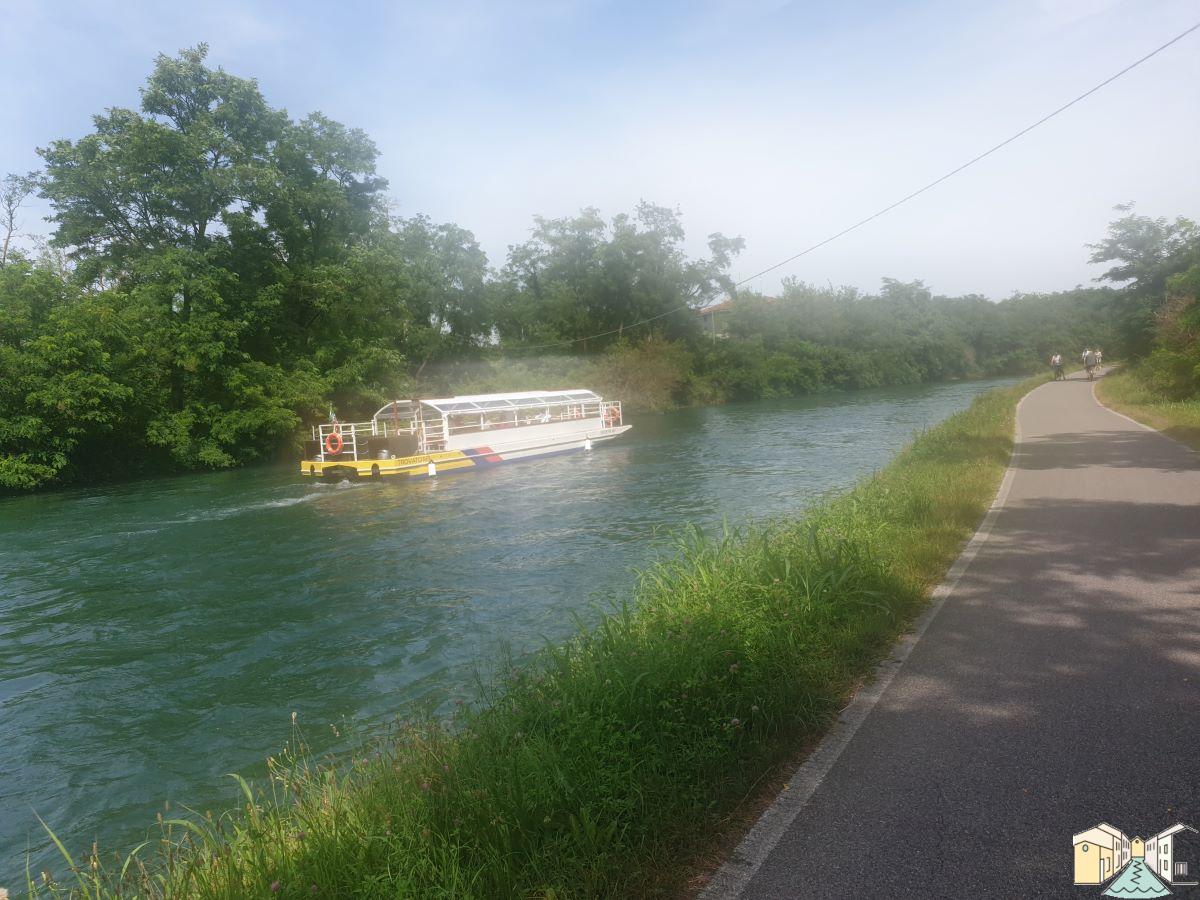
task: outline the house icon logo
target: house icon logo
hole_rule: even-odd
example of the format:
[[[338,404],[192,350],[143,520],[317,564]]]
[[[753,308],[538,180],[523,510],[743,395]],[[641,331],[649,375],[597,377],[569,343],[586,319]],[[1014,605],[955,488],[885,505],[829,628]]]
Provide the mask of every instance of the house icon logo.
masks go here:
[[[1178,823],[1147,839],[1136,837],[1131,838],[1107,823],[1102,823],[1073,836],[1074,880],[1075,885],[1101,885],[1110,882],[1101,896],[1123,898],[1151,898],[1171,895],[1173,887],[1184,888],[1200,884],[1200,834],[1197,829],[1183,823]]]

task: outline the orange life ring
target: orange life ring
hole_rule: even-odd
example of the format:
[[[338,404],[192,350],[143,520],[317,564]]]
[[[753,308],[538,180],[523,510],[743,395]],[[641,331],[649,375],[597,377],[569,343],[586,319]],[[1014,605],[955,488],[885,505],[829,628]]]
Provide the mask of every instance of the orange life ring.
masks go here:
[[[334,431],[330,433],[326,438],[324,442],[324,446],[327,453],[334,455],[339,454],[342,450],[344,446],[344,442],[339,432]]]

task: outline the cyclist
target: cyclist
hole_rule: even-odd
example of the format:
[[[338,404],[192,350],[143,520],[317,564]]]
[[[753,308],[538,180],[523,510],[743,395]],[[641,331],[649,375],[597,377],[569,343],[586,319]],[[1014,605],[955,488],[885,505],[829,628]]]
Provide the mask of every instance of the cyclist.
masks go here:
[[[1055,352],[1050,359],[1050,366],[1053,368],[1054,380],[1065,380],[1063,359],[1061,354]]]
[[[1088,349],[1083,353],[1083,361],[1089,380],[1093,380],[1095,369],[1097,365],[1097,357],[1095,351]]]

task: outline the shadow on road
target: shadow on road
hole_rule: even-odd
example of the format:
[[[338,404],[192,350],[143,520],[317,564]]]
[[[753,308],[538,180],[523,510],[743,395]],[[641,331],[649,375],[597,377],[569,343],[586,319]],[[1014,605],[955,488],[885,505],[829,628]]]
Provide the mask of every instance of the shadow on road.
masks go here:
[[[786,834],[749,896],[844,897],[1098,897],[1099,889],[1073,888],[1071,836],[1102,821],[1146,838],[1181,820],[1200,828],[1200,507],[1192,505],[1036,500],[1006,507],[972,566],[860,733],[804,811],[805,825]]]
[[[1139,468],[1174,472],[1200,469],[1200,456],[1187,453],[1158,434],[1147,431],[1113,430],[1082,433],[1058,433],[1024,439],[1021,444],[1021,452],[1014,464],[1016,468],[1029,470],[1070,469],[1089,467]]]

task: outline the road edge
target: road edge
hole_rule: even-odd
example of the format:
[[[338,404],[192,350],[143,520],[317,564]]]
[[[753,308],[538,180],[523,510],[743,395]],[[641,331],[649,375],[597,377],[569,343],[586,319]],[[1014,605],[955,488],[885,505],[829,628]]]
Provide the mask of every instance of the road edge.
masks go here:
[[[1017,463],[1022,453],[1021,408],[1028,396],[1045,385],[1039,385],[1024,395],[1014,409],[1014,437],[1012,453],[996,494],[980,524],[942,580],[931,592],[928,606],[897,641],[888,657],[876,667],[865,684],[842,711],[834,725],[791,776],[778,796],[762,814],[725,862],[698,895],[699,900],[737,900],[816,791],[887,689],[917,644],[957,586],[989,536],[1011,490]]]
[[[1098,380],[1092,384],[1091,392],[1093,401],[1100,407],[1108,412],[1124,419],[1173,443],[1191,453],[1198,454],[1200,451],[1186,443],[1168,435],[1161,430],[1138,420],[1107,405],[1099,398],[1097,391],[1100,381]]]

